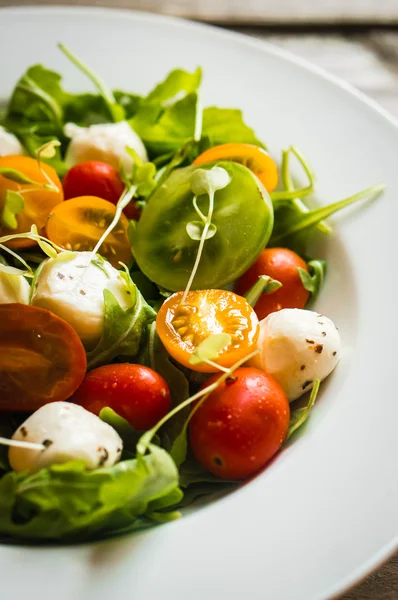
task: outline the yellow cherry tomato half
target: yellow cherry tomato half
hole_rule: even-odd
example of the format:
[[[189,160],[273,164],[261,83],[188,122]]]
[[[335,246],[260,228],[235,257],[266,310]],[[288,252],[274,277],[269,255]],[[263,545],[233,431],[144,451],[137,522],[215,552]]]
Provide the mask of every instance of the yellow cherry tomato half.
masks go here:
[[[0,156],[0,168],[8,168],[17,170],[38,184],[19,184],[0,174],[0,214],[2,213],[6,199],[7,191],[19,192],[22,196],[24,201],[24,209],[16,215],[17,229],[11,229],[0,226],[0,236],[4,236],[19,233],[24,233],[30,231],[32,224],[36,225],[39,233],[43,234],[49,213],[57,205],[63,202],[63,191],[61,183],[55,170],[50,166],[42,162],[40,166],[37,160],[31,157],[15,155]],[[12,248],[20,248],[34,246],[37,242],[27,239],[15,239],[6,244]],[[45,187],[52,183],[53,188]]]
[[[81,196],[64,202],[53,209],[49,216],[46,228],[47,236],[50,240],[65,249],[75,251],[88,251],[92,250],[115,216],[116,207],[110,202],[94,196]],[[127,264],[132,256],[127,234],[128,220],[123,214],[118,223],[99,249],[99,254],[106,258],[115,268],[120,268],[119,261]]]
[[[182,305],[183,292],[178,292],[169,297],[161,307],[158,313],[156,325],[159,336],[169,354],[182,365],[193,370],[204,372],[216,372],[217,368],[204,362],[192,365],[189,361],[190,357],[197,347],[209,336],[213,334],[226,333],[231,336],[231,343],[219,353],[218,359],[213,360],[220,366],[229,368],[256,348],[256,344],[259,333],[259,327],[258,320],[254,311],[244,298],[226,290],[211,289],[207,290],[190,291]]]
[[[263,149],[255,145],[242,143],[226,143],[209,149],[198,156],[195,160],[193,164],[197,165],[222,160],[227,160],[240,163],[252,171],[261,181],[269,193],[273,191],[276,187],[278,182],[278,174],[276,164],[267,152]]]

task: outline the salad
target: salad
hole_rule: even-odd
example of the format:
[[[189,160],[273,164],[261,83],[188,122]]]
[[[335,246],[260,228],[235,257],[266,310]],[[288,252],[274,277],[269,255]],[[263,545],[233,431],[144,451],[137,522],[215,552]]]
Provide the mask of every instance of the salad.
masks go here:
[[[315,179],[308,162],[294,145],[284,150],[280,161],[269,153],[237,109],[202,106],[200,93],[201,71],[174,70],[145,96],[110,88],[64,45],[59,49],[88,77],[94,92],[72,94],[63,88],[61,75],[40,65],[31,66],[19,79],[0,120],[0,541],[87,540],[138,530],[181,517],[181,510],[203,496],[223,493],[261,471],[308,418],[322,382],[339,363],[341,339],[334,322],[312,309],[327,272],[325,259],[310,254],[312,237],[331,234],[326,218],[353,203],[379,194],[384,188],[380,184],[324,207],[311,207]],[[292,161],[302,169],[307,185],[298,184],[292,176]]]

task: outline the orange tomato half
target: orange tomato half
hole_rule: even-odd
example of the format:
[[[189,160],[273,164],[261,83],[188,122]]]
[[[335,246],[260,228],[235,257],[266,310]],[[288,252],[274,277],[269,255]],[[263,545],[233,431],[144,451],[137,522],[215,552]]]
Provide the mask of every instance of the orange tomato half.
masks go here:
[[[24,209],[16,215],[17,229],[10,229],[0,226],[0,236],[11,235],[17,233],[22,233],[30,231],[32,225],[35,224],[40,234],[44,234],[44,228],[49,214],[54,207],[63,202],[63,191],[61,183],[55,170],[45,163],[41,163],[41,170],[36,159],[27,156],[9,155],[0,157],[0,167],[15,169],[39,184],[19,184],[0,174],[0,215],[3,209],[6,196],[8,190],[22,193],[24,201]],[[34,246],[37,242],[27,239],[15,239],[6,244],[12,248],[20,248]],[[43,184],[50,184],[43,172],[47,175],[49,179],[54,185],[54,190],[45,188]]]
[[[185,367],[201,372],[214,372],[218,369],[204,362],[193,365],[189,362],[190,357],[200,343],[212,334],[226,333],[231,335],[231,343],[221,351],[218,357],[214,362],[223,367],[230,367],[255,349],[259,331],[258,320],[253,310],[244,298],[226,290],[209,290],[189,291],[185,303],[181,304],[183,292],[178,292],[169,297],[159,310],[156,322],[157,330],[160,338],[169,354],[177,361]]]
[[[67,201],[56,207],[49,215],[46,229],[48,238],[55,243],[68,250],[77,251],[88,251],[92,250],[113,219],[116,211],[115,205],[108,201],[94,196],[82,196]],[[106,258],[115,268],[120,268],[119,261],[127,264],[132,258],[130,244],[127,236],[128,220],[123,214],[118,223],[99,249],[99,254]]]
[[[261,181],[269,193],[273,191],[276,187],[278,182],[278,174],[276,164],[267,152],[260,147],[251,144],[239,143],[228,143],[213,147],[199,155],[195,160],[193,164],[198,165],[219,160],[228,160],[242,164],[252,171]]]

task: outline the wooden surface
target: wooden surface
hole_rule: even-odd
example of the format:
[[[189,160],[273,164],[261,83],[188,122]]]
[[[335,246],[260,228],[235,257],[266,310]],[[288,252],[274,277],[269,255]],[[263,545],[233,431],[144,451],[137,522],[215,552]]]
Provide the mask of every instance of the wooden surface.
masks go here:
[[[109,6],[144,10],[220,23],[251,23],[276,24],[296,22],[305,24],[312,23],[385,23],[389,24],[398,23],[398,0],[90,0],[89,0],[0,0],[0,6],[11,5],[56,4],[74,4],[78,5],[93,4],[100,6]]]
[[[140,9],[227,24],[240,31],[271,42],[313,62],[356,86],[378,102],[398,119],[398,28],[390,30],[371,28],[361,31],[357,26],[365,23],[376,25],[381,24],[398,24],[398,0],[158,0],[41,0],[0,0],[0,6],[11,5],[48,4],[94,4],[101,6],[115,6]],[[398,554],[362,583],[342,596],[340,600],[398,600]],[[328,33],[327,29],[308,31],[308,25],[319,24],[353,23],[356,31],[344,29],[339,33]],[[270,25],[293,23],[297,26],[293,32],[283,34],[271,32]],[[300,33],[300,24],[306,24],[306,32]],[[242,27],[243,24],[255,24],[256,28]],[[266,24],[268,29],[258,26]]]

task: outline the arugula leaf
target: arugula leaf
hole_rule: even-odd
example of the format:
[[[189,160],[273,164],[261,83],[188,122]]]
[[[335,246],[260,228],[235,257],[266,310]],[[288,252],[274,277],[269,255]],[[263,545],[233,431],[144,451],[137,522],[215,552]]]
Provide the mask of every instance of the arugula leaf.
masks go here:
[[[306,254],[307,246],[316,227],[320,222],[341,210],[359,201],[378,197],[385,188],[385,184],[377,184],[340,201],[322,207],[310,209],[302,207],[290,200],[280,200],[274,204],[274,227],[269,246],[283,246],[291,249],[295,251],[299,254]]]
[[[232,142],[237,143],[249,143],[264,147],[263,143],[257,138],[252,128],[246,125],[243,119],[242,111],[237,109],[220,108],[212,106],[204,109],[203,114],[202,136],[205,136],[209,138],[211,146]]]
[[[99,415],[100,419],[107,423],[114,428],[123,440],[123,450],[126,450],[135,456],[136,445],[143,432],[135,430],[131,424],[109,407],[106,407],[101,410]]]
[[[307,303],[307,307],[311,305],[314,301],[318,295],[323,283],[326,272],[326,261],[318,259],[320,260],[311,260],[307,263],[308,265],[309,272],[301,268],[298,268],[298,272],[304,288],[310,292],[310,297]]]
[[[96,366],[109,363],[115,358],[119,356],[125,356],[130,358],[134,358],[138,355],[142,341],[144,335],[148,324],[154,321],[156,313],[145,301],[138,289],[132,284],[135,289],[135,298],[132,298],[132,306],[124,310],[119,304],[117,300],[110,290],[104,289],[104,295],[105,313],[103,334],[101,339],[96,348],[87,354],[88,361],[88,368],[91,369]]]
[[[85,471],[83,462],[77,461],[70,462],[63,465],[55,465],[31,475],[8,472],[0,481],[0,536],[6,540],[10,535],[14,538],[40,540],[78,539],[82,540],[91,539],[107,533],[115,533],[135,528],[138,517],[151,514],[162,498],[162,510],[167,509],[170,504],[174,504],[178,493],[178,472],[172,459],[163,449],[151,445],[147,456],[121,462],[110,468]],[[163,513],[163,520],[173,519],[177,516],[173,510],[170,514]]]
[[[158,103],[164,106],[171,104],[176,99],[180,99],[184,96],[197,91],[201,83],[202,75],[202,70],[198,68],[192,73],[179,69],[172,70],[161,83],[157,84],[153,90],[148,95],[143,102],[150,103]]]
[[[319,389],[320,385],[320,380],[316,379],[307,404],[305,407],[299,408],[291,412],[290,419],[288,434],[286,439],[289,439],[293,433],[299,429],[307,420],[310,412],[315,403]]]
[[[198,99],[196,93],[190,93],[182,99],[171,105],[164,108],[158,104],[144,104],[133,118],[129,121],[132,127],[142,139],[150,154],[157,156],[170,152],[175,152],[189,140],[194,136],[195,128],[197,104]]]
[[[172,403],[171,410],[189,397],[189,387],[187,379],[181,371],[173,364],[158,335],[156,329],[156,323],[147,326],[147,336],[145,345],[143,345],[143,352],[138,358],[137,362],[151,368],[161,375],[167,382],[170,388]],[[167,422],[161,429],[159,433],[162,447],[170,451],[174,442],[182,430],[186,418],[190,411],[189,406],[181,411]]]
[[[24,208],[24,200],[22,196],[17,192],[11,190],[7,190],[3,207],[0,218],[0,224],[7,229],[11,229],[15,230],[17,228],[18,224],[16,217]]]

